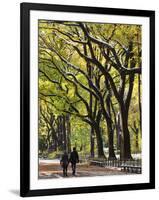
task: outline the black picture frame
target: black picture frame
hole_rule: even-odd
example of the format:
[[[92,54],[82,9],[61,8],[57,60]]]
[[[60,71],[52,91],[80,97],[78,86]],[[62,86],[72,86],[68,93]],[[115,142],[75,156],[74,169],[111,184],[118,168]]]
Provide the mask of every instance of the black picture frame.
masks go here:
[[[21,69],[21,81],[20,83],[21,87],[20,91],[21,95],[20,120],[21,118],[20,127],[20,153],[20,195],[23,197],[45,195],[58,195],[65,194],[88,193],[100,192],[115,191],[133,190],[146,189],[151,189],[155,188],[155,11],[143,10],[120,9],[114,8],[90,7],[63,5],[36,4],[36,3],[21,3],[20,7],[21,17],[20,15],[21,25],[21,63],[20,61]],[[30,17],[30,10],[45,11],[52,11],[69,12],[86,13],[114,15],[133,16],[144,17],[148,17],[150,21],[150,38],[147,39],[150,41],[150,76],[149,74],[150,82],[150,114],[149,118],[150,122],[150,128],[149,133],[151,133],[149,142],[150,146],[150,178],[149,183],[126,184],[122,185],[109,185],[85,187],[81,187],[53,189],[49,189],[31,190],[30,187],[30,86],[30,63],[29,65],[30,57]]]

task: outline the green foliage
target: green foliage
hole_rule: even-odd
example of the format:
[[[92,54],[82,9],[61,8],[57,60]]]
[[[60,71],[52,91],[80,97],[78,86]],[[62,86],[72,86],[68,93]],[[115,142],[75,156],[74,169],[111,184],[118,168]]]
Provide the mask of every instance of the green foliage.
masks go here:
[[[88,41],[84,33],[77,23],[73,22],[61,22],[39,20],[39,102],[40,110],[44,112],[46,118],[49,116],[48,109],[54,114],[56,120],[58,116],[69,114],[71,115],[71,133],[70,138],[71,142],[71,146],[76,146],[82,157],[90,153],[90,125],[83,120],[89,118],[89,111],[87,107],[90,103],[90,98],[92,98],[92,111],[101,109],[101,105],[98,99],[96,103],[96,97],[91,93],[95,91],[90,87],[90,83],[88,80],[88,75],[94,85],[99,84],[99,90],[105,102],[108,94],[111,96],[111,101],[114,106],[114,112],[117,113],[120,111],[120,107],[112,90],[108,92],[105,86],[105,76],[101,72],[98,67],[85,59],[82,54],[92,57],[92,53],[89,47]],[[135,67],[139,67],[141,60],[141,38],[141,27],[136,25],[85,23],[89,32],[91,36],[100,41],[103,41],[111,46],[118,55],[119,61],[123,64],[125,68],[130,69],[132,60],[135,61]],[[141,151],[141,135],[139,119],[138,79],[137,81],[137,74],[135,77],[129,111],[128,122],[130,131],[131,143],[132,152]],[[121,75],[117,69],[113,66],[112,62],[116,62],[115,58],[111,52],[108,53],[112,60],[111,62],[103,56],[102,47],[101,49],[97,43],[92,43],[92,50],[96,58],[101,64],[109,69],[109,73],[113,80],[118,91],[121,89]],[[51,127],[50,125],[39,112],[39,148],[46,150],[46,146],[48,133]],[[102,115],[100,122],[100,126],[102,130],[103,145],[108,146],[108,137],[106,121]],[[130,128],[134,123],[135,118],[139,131],[139,147],[137,151],[135,148],[136,140],[135,135]],[[129,76],[125,75],[125,81],[124,98],[127,97],[129,86]],[[115,125],[115,120],[113,110],[111,109],[112,121],[114,127]],[[56,152],[49,153],[49,158],[52,158],[56,157]],[[130,48],[130,52],[128,62],[125,52]],[[117,146],[117,137],[114,136],[114,147]],[[118,133],[114,128],[114,135]],[[95,151],[97,149],[95,140]],[[106,47],[105,51],[109,51]],[[100,77],[97,81],[96,77]],[[91,71],[91,76],[88,72]]]

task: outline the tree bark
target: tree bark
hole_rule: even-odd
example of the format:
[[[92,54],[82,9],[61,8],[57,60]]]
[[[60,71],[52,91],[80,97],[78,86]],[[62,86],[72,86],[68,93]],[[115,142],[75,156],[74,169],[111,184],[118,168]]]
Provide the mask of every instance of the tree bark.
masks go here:
[[[112,122],[111,107],[111,101],[110,97],[111,93],[110,88],[108,81],[108,80],[105,81],[106,87],[109,93],[106,98],[106,102],[107,112],[109,116],[109,118],[107,117],[105,117],[107,125],[108,137],[109,151],[109,155],[108,159],[112,160],[116,159],[116,157],[114,151],[114,132],[112,126]]]
[[[98,155],[99,159],[101,157],[105,157],[103,149],[103,141],[100,128],[99,126],[100,125],[96,123],[94,126],[94,128],[96,136],[97,143]]]
[[[90,130],[90,155],[93,159],[94,155],[94,129],[91,125]],[[93,67],[93,65],[92,67],[88,61],[87,63],[87,71],[89,79],[92,81]],[[92,93],[90,93],[89,98],[90,115],[91,116],[93,117],[93,98]],[[83,45],[84,53],[87,57],[88,54],[86,46],[86,44]],[[89,88],[91,88],[91,85],[89,81],[88,85],[89,83]],[[96,113],[96,109],[94,112]]]
[[[121,121],[120,112],[118,112],[116,116],[116,128],[117,134],[116,132],[117,137],[116,135],[117,139],[117,149],[120,150],[120,145],[121,137],[120,139],[121,135]]]
[[[139,111],[139,116],[140,130],[142,135],[142,113],[141,100],[141,85],[140,87],[141,82],[140,78],[140,74],[138,74],[138,97]]]
[[[130,139],[130,135],[128,127],[128,110],[126,109],[124,104],[121,104],[120,107],[122,123],[122,134],[124,134],[120,137],[122,137],[121,140],[123,137],[123,144],[121,148],[123,148],[123,152],[121,153],[124,155],[121,155],[121,158],[126,160],[128,159],[132,159],[131,152]]]
[[[62,116],[58,116],[58,146],[59,150],[63,150],[63,140],[62,127]]]
[[[112,128],[112,124],[109,120],[109,123],[107,120],[107,127],[108,133],[108,137],[109,151],[109,155],[108,159],[111,160],[117,159],[116,158],[114,150],[114,132]]]
[[[70,140],[71,136],[71,127],[70,118],[70,114],[67,114],[66,117],[66,126],[67,140],[67,152],[70,153],[71,151],[71,138]]]
[[[90,146],[90,150],[91,158],[94,158],[94,129],[92,126],[90,132],[91,133],[90,136],[91,145]]]
[[[67,149],[67,144],[66,131],[65,117],[65,115],[63,115],[62,118],[62,126],[63,140],[63,150],[66,151]]]

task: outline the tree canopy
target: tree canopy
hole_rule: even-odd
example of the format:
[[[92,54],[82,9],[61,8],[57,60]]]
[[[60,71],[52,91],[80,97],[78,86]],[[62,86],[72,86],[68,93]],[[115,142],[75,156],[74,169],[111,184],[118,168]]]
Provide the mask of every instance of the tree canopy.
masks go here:
[[[132,153],[137,152],[141,152],[141,71],[142,48],[141,39],[141,26],[137,25],[92,23],[84,22],[73,22],[57,21],[39,20],[39,54],[38,58],[39,68],[39,152],[48,151],[61,151],[66,150],[70,152],[72,146],[76,146],[81,153],[85,155],[103,157],[107,156],[110,159],[116,159],[116,155],[119,154],[121,158],[128,159],[132,158]]]

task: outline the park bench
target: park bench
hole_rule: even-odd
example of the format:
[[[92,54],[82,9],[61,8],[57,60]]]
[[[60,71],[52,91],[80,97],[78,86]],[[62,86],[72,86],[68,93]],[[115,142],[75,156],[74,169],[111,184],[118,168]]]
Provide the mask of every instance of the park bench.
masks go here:
[[[126,164],[122,164],[124,165],[121,165],[121,170],[127,172],[133,173],[137,173],[140,174],[141,172],[141,166],[135,166]]]

